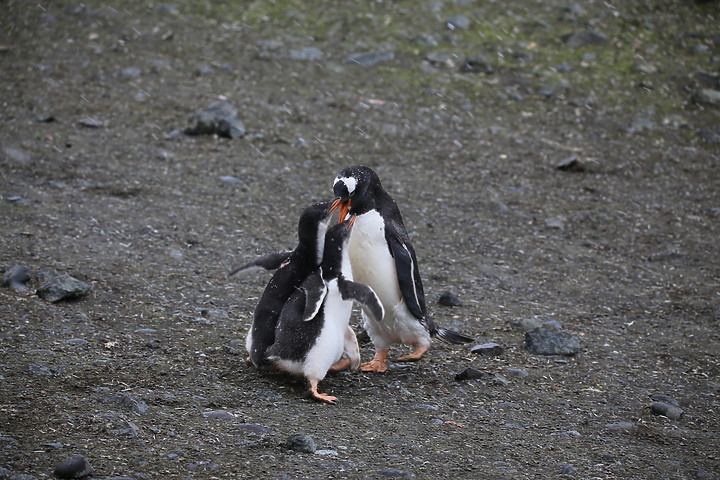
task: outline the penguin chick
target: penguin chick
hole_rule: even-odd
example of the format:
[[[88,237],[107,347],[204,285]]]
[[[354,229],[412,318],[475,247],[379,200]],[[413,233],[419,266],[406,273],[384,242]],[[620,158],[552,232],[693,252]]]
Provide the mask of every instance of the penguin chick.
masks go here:
[[[472,338],[451,330],[437,327],[427,312],[424,292],[415,252],[406,230],[397,204],[383,188],[376,172],[365,166],[354,166],[343,169],[337,176],[333,185],[336,202],[340,202],[340,221],[348,214],[357,215],[349,243],[350,259],[356,280],[371,287],[378,295],[384,307],[385,315],[382,321],[377,321],[363,314],[364,326],[370,337],[376,350],[373,360],[359,366],[363,371],[386,372],[388,367],[387,360],[390,346],[399,343],[414,346],[412,354],[400,357],[397,361],[417,361],[429,350],[433,336],[452,344],[469,343]]]
[[[275,332],[275,343],[267,349],[267,360],[282,371],[306,377],[310,386],[309,393],[312,399],[332,404],[336,403],[337,397],[318,392],[318,384],[333,366],[332,371],[340,370],[346,365],[355,370],[360,362],[359,349],[355,333],[349,325],[353,300],[368,311],[367,316],[380,320],[384,314],[383,306],[374,291],[365,285],[354,282],[347,248],[350,229],[352,225],[352,219],[332,226],[326,233],[322,263],[300,286],[291,296],[282,309]],[[347,361],[337,363],[344,355]]]
[[[267,285],[254,311],[253,322],[246,339],[246,348],[249,354],[249,360],[257,369],[266,367],[266,349],[275,342],[275,333],[277,322],[284,305],[300,285],[312,272],[316,270],[322,261],[325,236],[332,214],[339,204],[338,202],[322,202],[306,207],[298,220],[298,243],[295,249],[291,251],[274,253],[260,257],[231,271],[230,275],[252,268],[263,268],[267,270],[276,270]]]

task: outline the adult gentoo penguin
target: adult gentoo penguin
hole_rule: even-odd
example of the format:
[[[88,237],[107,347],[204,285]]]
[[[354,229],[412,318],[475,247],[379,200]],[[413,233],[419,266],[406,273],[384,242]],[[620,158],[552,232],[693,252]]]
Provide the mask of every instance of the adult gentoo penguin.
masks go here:
[[[325,235],[333,213],[339,205],[338,201],[318,203],[305,208],[300,217],[298,224],[298,244],[294,250],[274,253],[260,257],[231,271],[229,275],[252,268],[263,268],[267,270],[276,270],[266,287],[255,309],[253,321],[246,340],[246,347],[251,362],[258,368],[267,367],[266,349],[275,342],[275,331],[278,318],[286,302],[308,275],[317,269],[322,260]]]
[[[383,320],[379,322],[369,317],[363,312],[364,326],[376,348],[373,360],[359,366],[364,371],[387,372],[387,359],[390,345],[398,343],[414,346],[413,352],[396,360],[403,361],[417,361],[430,349],[432,335],[452,344],[468,343],[473,339],[452,330],[437,327],[427,312],[424,292],[415,252],[411,244],[396,202],[383,188],[376,172],[365,166],[354,166],[343,169],[337,176],[333,186],[336,202],[341,202],[339,219],[343,220],[348,213],[357,216],[349,242],[350,260],[356,281],[370,286],[380,298],[385,312]]]
[[[329,370],[336,371],[348,367],[356,369],[360,362],[359,349],[354,331],[349,325],[353,300],[357,302],[370,312],[368,317],[382,319],[384,313],[382,305],[376,294],[368,286],[353,282],[347,244],[352,218],[330,228],[326,234],[321,266],[310,274],[290,297],[282,309],[277,324],[274,344],[267,349],[267,358],[277,369],[306,377],[310,385],[310,394],[313,399],[332,404],[336,402],[336,397],[317,392],[318,384]],[[345,361],[340,361],[345,354]]]

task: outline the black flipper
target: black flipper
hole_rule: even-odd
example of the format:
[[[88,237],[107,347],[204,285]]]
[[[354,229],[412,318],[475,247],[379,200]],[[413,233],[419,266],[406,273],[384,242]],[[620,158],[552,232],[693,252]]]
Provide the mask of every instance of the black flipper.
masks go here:
[[[382,321],[384,314],[384,309],[378,297],[372,288],[363,284],[347,280],[342,277],[338,277],[338,287],[343,300],[353,300],[358,303],[368,311],[374,318],[378,322]]]
[[[232,276],[242,271],[252,268],[262,268],[269,271],[276,270],[282,266],[282,264],[288,261],[293,251],[284,251],[282,252],[277,252],[262,256],[239,267],[235,268],[228,273],[228,276]]]
[[[323,304],[327,291],[327,286],[322,277],[322,271],[319,267],[305,279],[299,288],[305,293],[305,307],[303,315],[303,321],[310,321],[316,316]]]
[[[460,333],[453,330],[442,328],[438,328],[435,334],[437,338],[447,343],[454,344],[463,344],[473,342],[474,340],[473,338]]]
[[[400,290],[407,306],[410,311],[416,318],[421,319],[425,317],[421,303],[422,292],[418,292],[415,277],[417,271],[413,256],[407,246],[392,236],[388,241],[395,263]]]

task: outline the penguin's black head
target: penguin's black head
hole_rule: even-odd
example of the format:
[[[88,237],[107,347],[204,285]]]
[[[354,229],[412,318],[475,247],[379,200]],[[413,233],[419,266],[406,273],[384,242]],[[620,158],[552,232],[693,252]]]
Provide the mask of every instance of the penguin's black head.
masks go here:
[[[374,207],[374,200],[375,192],[382,189],[379,177],[373,170],[365,166],[353,166],[343,169],[337,176],[333,185],[333,189],[336,199],[334,204],[335,208],[340,207],[340,221],[343,221],[348,213],[355,215],[359,215],[365,213]]]
[[[330,278],[334,278],[341,269],[344,258],[346,254],[345,250],[349,237],[350,231],[355,220],[354,214],[349,219],[331,226],[326,232],[322,264],[323,270],[323,274]]]
[[[327,201],[308,206],[303,210],[298,223],[298,237],[299,245],[317,253],[318,263],[322,257],[322,249],[326,232],[334,211],[333,206],[334,202]]]

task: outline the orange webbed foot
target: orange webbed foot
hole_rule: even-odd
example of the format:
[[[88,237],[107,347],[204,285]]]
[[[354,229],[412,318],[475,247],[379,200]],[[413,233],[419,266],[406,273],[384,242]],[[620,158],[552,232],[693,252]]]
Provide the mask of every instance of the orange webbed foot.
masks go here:
[[[429,350],[429,346],[421,346],[423,347],[418,347],[410,354],[396,358],[396,361],[405,362],[414,362],[420,360],[425,354]]]

